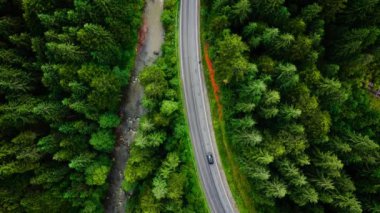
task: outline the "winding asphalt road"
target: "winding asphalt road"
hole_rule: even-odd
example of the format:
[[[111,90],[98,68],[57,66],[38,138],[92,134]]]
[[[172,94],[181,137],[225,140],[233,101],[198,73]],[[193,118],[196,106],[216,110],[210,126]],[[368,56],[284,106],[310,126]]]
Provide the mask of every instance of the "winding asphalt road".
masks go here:
[[[238,212],[228,185],[226,179],[220,160],[219,156],[212,123],[210,110],[204,76],[201,69],[201,63],[199,39],[199,13],[200,5],[199,0],[181,0],[180,19],[180,46],[181,68],[181,75],[188,121],[190,128],[191,139],[197,164],[198,173],[211,211],[217,213],[229,213]],[[205,156],[209,151],[213,154],[215,163],[209,165]]]

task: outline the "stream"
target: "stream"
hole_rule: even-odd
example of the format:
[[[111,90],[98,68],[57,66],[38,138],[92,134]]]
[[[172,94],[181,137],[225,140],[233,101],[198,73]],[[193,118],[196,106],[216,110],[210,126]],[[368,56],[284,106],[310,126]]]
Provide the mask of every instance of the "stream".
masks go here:
[[[144,113],[141,103],[143,95],[143,87],[139,84],[138,75],[143,68],[152,64],[161,53],[160,49],[164,39],[164,30],[160,19],[163,8],[163,0],[146,0],[143,18],[143,25],[140,30],[139,37],[139,45],[135,63],[135,67],[131,73],[128,87],[125,89],[120,110],[122,121],[116,131],[118,136],[117,142],[112,153],[113,164],[108,178],[109,188],[104,204],[106,213],[124,213],[127,201],[131,193],[127,193],[121,188],[124,177],[124,172],[129,156],[129,151],[131,144],[134,140],[139,123],[139,119]]]

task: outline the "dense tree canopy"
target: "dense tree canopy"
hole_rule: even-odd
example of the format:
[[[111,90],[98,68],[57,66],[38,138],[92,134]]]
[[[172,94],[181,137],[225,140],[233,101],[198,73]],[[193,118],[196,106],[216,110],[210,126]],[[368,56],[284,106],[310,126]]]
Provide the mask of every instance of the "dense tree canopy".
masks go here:
[[[206,37],[211,44],[217,79],[222,86],[222,99],[229,140],[240,163],[240,170],[249,180],[253,188],[252,197],[260,211],[266,212],[270,209],[280,212],[376,212],[380,210],[380,140],[380,110],[372,103],[380,101],[367,91],[369,81],[373,84],[372,88],[378,89],[380,77],[379,73],[380,21],[380,2],[376,0],[320,0],[310,1],[288,0],[220,0],[207,2],[207,33]],[[236,77],[234,81],[229,81],[232,76]]]
[[[380,0],[204,0],[205,34],[216,70],[216,79],[221,87],[224,119],[226,123],[227,136],[242,173],[247,179],[253,190],[250,195],[259,212],[380,212],[380,99],[374,95],[380,86]],[[126,87],[133,64],[138,29],[141,21],[142,0],[65,0],[0,0],[0,212],[103,212],[102,204],[107,188],[107,179],[112,161],[110,155],[115,143],[115,128],[120,124],[119,111],[122,89]],[[202,194],[199,190],[189,145],[189,138],[182,108],[176,44],[176,12],[179,0],[166,0],[162,21],[165,28],[166,41],[162,48],[162,55],[154,65],[143,70],[139,77],[144,89],[143,105],[147,113],[140,121],[139,131],[131,148],[123,185],[124,191],[134,191],[127,210],[133,212],[207,212]]]
[[[111,163],[108,154],[113,148],[115,137],[113,131],[120,121],[117,114],[120,102],[121,88],[126,85],[128,73],[137,40],[137,31],[140,24],[140,15],[143,4],[141,0],[125,1],[118,0],[104,1],[53,1],[31,0],[18,1],[4,0],[0,2],[0,212],[103,212],[102,201],[107,186],[106,181]]]
[[[70,0],[64,1],[24,0],[20,1],[0,0],[0,212],[104,212],[103,205],[108,187],[107,181],[113,160],[111,154],[116,142],[116,129],[122,121],[118,112],[121,104],[122,90],[127,86],[130,71],[133,67],[136,50],[138,30],[142,22],[141,13],[145,2],[141,0],[94,0]],[[206,206],[197,182],[195,170],[189,150],[189,138],[183,114],[180,95],[175,42],[175,19],[178,0],[167,0],[162,17],[166,32],[166,41],[162,48],[163,55],[155,65],[146,68],[139,77],[144,90],[143,104],[148,114],[141,119],[140,129],[130,152],[123,188],[126,192],[134,191],[127,210],[133,212],[207,212]]]
[[[131,147],[130,157],[127,163],[123,185],[124,190],[133,192],[132,198],[129,202],[128,212],[207,212],[207,207],[198,183],[197,176],[190,151],[190,139],[182,108],[179,80],[177,51],[175,43],[176,33],[175,22],[179,0],[165,0],[162,16],[165,32],[165,41],[162,47],[162,56],[157,59],[154,65],[145,68],[139,75],[140,82],[144,88],[144,95],[143,104],[148,113],[141,119],[138,132],[135,140]]]

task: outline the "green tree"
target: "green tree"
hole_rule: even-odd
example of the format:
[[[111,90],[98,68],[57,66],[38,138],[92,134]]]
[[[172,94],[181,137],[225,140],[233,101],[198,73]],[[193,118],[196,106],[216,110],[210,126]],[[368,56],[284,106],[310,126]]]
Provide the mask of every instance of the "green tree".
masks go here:
[[[104,165],[92,164],[94,165],[90,165],[88,168],[87,167],[85,172],[86,174],[86,183],[89,185],[101,185],[105,184],[106,180],[107,177],[110,170],[110,168]]]
[[[153,65],[146,68],[143,71],[140,75],[140,80],[144,88],[145,95],[155,97],[159,97],[163,96],[164,92],[167,88],[167,83],[165,80],[165,72],[157,66]]]
[[[239,0],[237,3],[232,6],[232,14],[236,20],[237,18],[239,22],[242,23],[247,19],[250,14],[252,10],[251,8],[251,4],[249,0]]]
[[[244,55],[248,48],[241,40],[241,37],[235,34],[232,34],[228,31],[224,31],[221,39],[217,43],[216,50],[215,54],[218,55],[218,59],[214,62],[217,69],[218,73],[217,77],[225,83],[227,83],[233,80],[238,80],[243,78],[245,73],[250,69],[250,65],[246,59],[245,59]]]
[[[89,142],[95,149],[100,151],[109,152],[113,149],[113,146],[115,142],[115,137],[112,133],[111,131],[101,130],[91,135],[91,138]]]
[[[334,21],[337,13],[341,12],[346,6],[346,4],[348,0],[336,0],[332,1],[326,0],[322,0],[320,3],[323,9],[322,15],[324,16],[327,21]]]
[[[166,197],[167,191],[167,185],[166,181],[158,177],[157,177],[153,179],[153,187],[152,191],[155,198],[159,200],[165,197]]]
[[[114,128],[116,127],[120,124],[120,120],[121,121],[119,116],[115,114],[111,113],[107,113],[100,116],[99,121],[99,123],[100,127],[105,128]]]
[[[276,80],[280,88],[286,89],[294,86],[298,83],[299,79],[299,75],[297,74],[296,73],[297,69],[295,65],[291,64],[279,64],[277,68],[278,75]]]
[[[81,44],[81,46],[87,50],[91,55],[94,60],[101,64],[106,63],[113,65],[120,63],[120,59],[121,55],[120,51],[115,42],[111,34],[101,26],[93,24],[85,24],[82,29],[77,32],[77,36],[78,40]]]
[[[75,46],[74,44],[68,43],[62,43],[48,42],[50,43],[46,43],[47,53],[48,56],[50,60],[60,62],[62,63],[69,62],[77,63],[82,62],[85,60],[85,52],[81,50],[80,50],[79,46]]]
[[[272,180],[274,181],[269,182],[264,186],[265,194],[266,196],[271,197],[277,198],[281,198],[285,196],[287,192],[287,188],[285,184],[280,181],[276,179]]]
[[[160,111],[164,114],[164,115],[169,116],[179,108],[178,103],[173,101],[166,100],[165,99],[162,103]]]
[[[301,13],[304,21],[305,20],[307,22],[311,21],[316,18],[318,18],[318,17],[322,10],[322,8],[319,4],[315,3],[308,5],[302,9],[302,11]]]

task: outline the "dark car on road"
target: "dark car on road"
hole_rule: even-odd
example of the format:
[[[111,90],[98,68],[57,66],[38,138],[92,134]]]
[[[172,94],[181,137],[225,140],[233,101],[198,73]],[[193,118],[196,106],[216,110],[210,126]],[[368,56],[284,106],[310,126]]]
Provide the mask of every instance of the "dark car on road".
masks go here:
[[[214,159],[212,153],[207,153],[206,156],[207,160],[209,164],[214,164]]]

